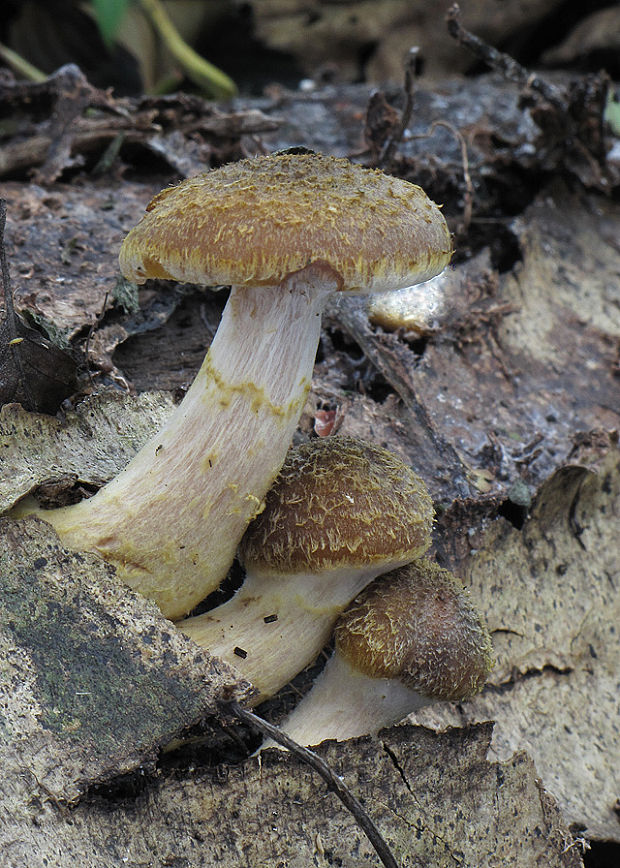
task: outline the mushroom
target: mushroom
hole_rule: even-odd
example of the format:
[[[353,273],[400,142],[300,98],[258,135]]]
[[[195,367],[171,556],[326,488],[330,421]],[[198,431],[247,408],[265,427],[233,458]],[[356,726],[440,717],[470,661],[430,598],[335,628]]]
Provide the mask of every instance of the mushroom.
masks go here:
[[[239,550],[246,572],[245,582],[233,598],[209,612],[176,623],[180,629],[209,652],[233,664],[258,690],[254,704],[272,695],[314,659],[328,640],[338,615],[374,577],[421,555],[429,547],[433,516],[432,501],[422,480],[402,461],[387,450],[356,438],[341,436],[314,440],[290,451],[272,489],[268,492],[265,509],[248,528]]]
[[[399,722],[411,713],[435,700],[462,700],[477,694],[482,688],[493,665],[491,640],[487,629],[462,586],[450,572],[425,559],[420,559],[377,579],[369,585],[340,617],[335,628],[335,650],[314,685],[279,728],[301,745],[315,745],[327,739],[341,740],[372,733]],[[276,745],[271,741],[262,748]]]
[[[440,272],[451,258],[451,239],[442,213],[418,186],[342,159],[310,153],[262,156],[226,165],[156,194],[138,225],[124,238],[119,257],[123,276],[139,283],[154,277],[208,285],[233,285],[221,323],[192,386],[165,426],[144,445],[124,470],[90,499],[43,514],[69,548],[94,551],[115,565],[123,581],[154,600],[165,615],[173,619],[183,616],[224,580],[247,524],[261,511],[266,493],[283,462],[308,394],[319,336],[321,311],[330,292],[382,292],[424,281]]]

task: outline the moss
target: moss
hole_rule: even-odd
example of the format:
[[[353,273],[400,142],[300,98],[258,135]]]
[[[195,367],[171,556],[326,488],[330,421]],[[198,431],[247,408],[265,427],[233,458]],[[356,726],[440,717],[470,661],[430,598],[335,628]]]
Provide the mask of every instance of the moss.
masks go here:
[[[51,545],[21,566],[9,551],[0,553],[0,628],[29,659],[35,685],[35,699],[40,725],[62,739],[78,744],[88,756],[112,757],[126,746],[150,744],[200,715],[199,705],[204,699],[191,681],[180,676],[178,658],[173,648],[167,647],[158,633],[158,641],[142,641],[140,636],[132,635],[113,613],[119,591],[87,584],[89,572],[93,573],[93,559],[77,554],[67,554],[60,547]],[[106,607],[106,596],[113,606]]]

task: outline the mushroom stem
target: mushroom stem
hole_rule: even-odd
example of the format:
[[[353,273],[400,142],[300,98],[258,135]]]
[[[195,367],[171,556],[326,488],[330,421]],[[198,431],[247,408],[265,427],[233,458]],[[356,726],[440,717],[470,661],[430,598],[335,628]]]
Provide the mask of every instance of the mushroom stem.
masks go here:
[[[409,688],[397,680],[386,678],[372,678],[358,670],[340,654],[335,652],[315,681],[310,691],[300,702],[291,716],[281,725],[281,729],[296,742],[302,745],[311,745],[329,739],[340,741],[366,734],[375,734],[381,728],[388,727],[402,721],[405,717],[430,703],[431,698]],[[278,746],[271,740],[262,745],[261,749]]]
[[[286,577],[269,570],[248,571],[244,584],[233,598],[210,612],[181,621],[177,625],[184,633],[214,656],[220,657],[234,666],[259,690],[251,703],[256,705],[274,694],[315,658],[327,643],[338,615],[364,587],[386,569],[381,564],[376,564],[363,568],[342,567],[332,572],[328,583],[324,574],[300,573]]]
[[[232,561],[238,544],[248,523],[264,508],[264,498],[284,460],[309,390],[320,331],[320,314],[327,295],[338,288],[338,277],[328,265],[315,263],[287,277],[280,285],[233,288],[213,341],[195,381],[166,425],[141,449],[120,474],[89,499],[62,509],[41,511],[40,516],[53,525],[67,547],[96,552],[115,565],[122,580],[157,603],[164,615],[172,619],[181,617],[221,583]]]
[[[491,640],[487,629],[460,582],[448,571],[425,559],[420,559],[385,575],[365,588],[338,620],[335,630],[335,650],[313,687],[281,725],[281,730],[302,745],[315,745],[327,739],[343,740],[375,732],[396,723],[433,700],[464,700],[480,692],[493,664]]]

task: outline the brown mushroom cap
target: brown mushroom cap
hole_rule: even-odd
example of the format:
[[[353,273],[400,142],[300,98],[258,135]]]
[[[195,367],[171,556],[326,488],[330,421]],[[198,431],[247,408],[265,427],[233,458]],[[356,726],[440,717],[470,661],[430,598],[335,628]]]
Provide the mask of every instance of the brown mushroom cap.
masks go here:
[[[119,259],[124,276],[139,283],[149,278],[167,278],[207,285],[229,284],[258,286],[278,284],[287,276],[318,260],[327,263],[341,278],[341,290],[386,291],[419,283],[439,273],[449,261],[452,251],[451,238],[441,211],[418,186],[339,158],[311,153],[261,156],[233,163],[189,179],[156,195],[147,207],[147,213],[122,243]]]
[[[480,691],[493,664],[492,648],[489,634],[463,588],[450,572],[429,561],[422,559],[385,575],[367,587],[341,616],[335,629],[336,650],[356,669],[373,678],[397,679],[407,687],[426,695],[445,700],[464,699]]]
[[[433,520],[433,505],[424,482],[395,455],[376,445],[353,437],[338,436],[313,441],[289,451],[287,458],[266,498],[266,506],[249,527],[241,543],[239,554],[242,561],[253,569],[263,568],[285,575],[344,567],[366,567],[389,560],[393,562],[420,556],[429,546]]]

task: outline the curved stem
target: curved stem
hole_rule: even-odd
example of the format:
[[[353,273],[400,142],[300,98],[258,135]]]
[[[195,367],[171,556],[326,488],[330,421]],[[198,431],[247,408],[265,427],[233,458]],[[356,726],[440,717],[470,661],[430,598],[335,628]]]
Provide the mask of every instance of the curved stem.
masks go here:
[[[328,739],[340,741],[369,734],[375,734],[380,729],[398,723],[411,713],[428,704],[430,699],[403,685],[397,679],[373,678],[358,671],[336,650],[308,692],[289,715],[280,725],[281,730],[302,745],[316,745]],[[263,744],[262,749],[273,745]]]
[[[41,512],[41,517],[53,525],[68,548],[94,551],[115,565],[120,576],[134,589],[153,599],[168,618],[180,618],[221,583],[227,572],[246,527],[263,507],[263,499],[283,462],[307,396],[320,333],[320,313],[327,293],[336,287],[319,283],[321,275],[311,266],[278,286],[233,289],[219,328],[194,383],[164,428],[142,448],[123,471],[90,499],[63,509]]]
[[[0,42],[0,59],[2,60],[19,75],[32,82],[41,83],[47,79],[47,75],[24,58],[8,46]]]
[[[181,66],[188,77],[208,94],[214,98],[225,99],[234,96],[237,92],[236,86],[232,79],[221,70],[203,58],[183,40],[159,0],[140,0],[142,8],[150,20],[168,49]]]
[[[329,639],[338,616],[354,598],[377,576],[391,568],[392,564],[384,564],[339,568],[323,573],[305,573],[288,576],[265,572],[261,574],[248,571],[244,584],[232,599],[205,614],[189,618],[177,623],[177,627],[212,655],[220,657],[235,667],[259,691],[251,700],[251,704],[256,705],[275,693],[316,658]],[[395,567],[403,564],[402,560],[393,562]]]

